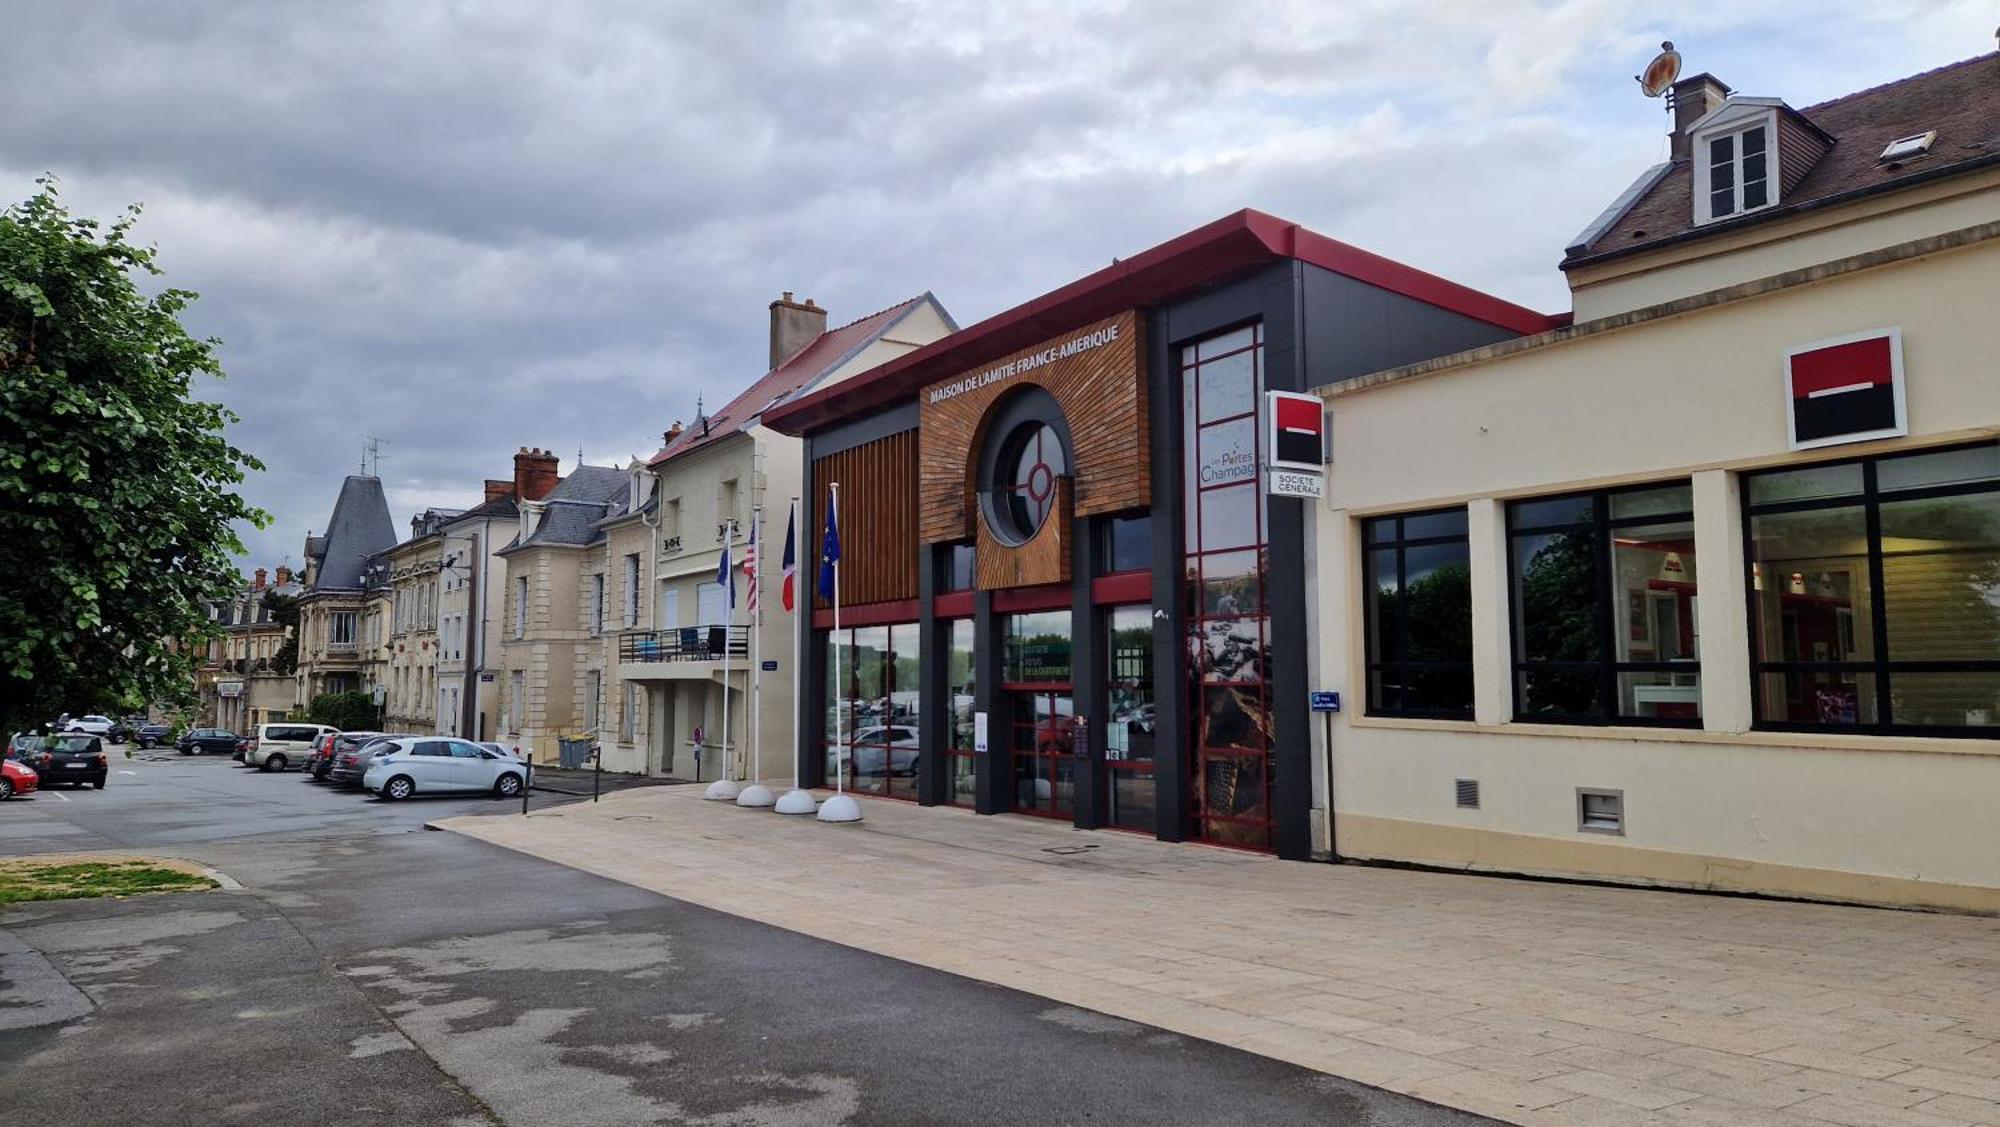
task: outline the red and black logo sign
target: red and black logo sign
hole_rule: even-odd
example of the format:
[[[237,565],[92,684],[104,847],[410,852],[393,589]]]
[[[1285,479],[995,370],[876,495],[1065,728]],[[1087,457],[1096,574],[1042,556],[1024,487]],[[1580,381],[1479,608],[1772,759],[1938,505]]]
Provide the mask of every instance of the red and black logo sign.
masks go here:
[[[1899,331],[1891,329],[1815,343],[1789,352],[1787,372],[1792,448],[1797,449],[1907,434]]]
[[[1269,393],[1272,411],[1271,460],[1274,465],[1318,470],[1323,462],[1324,402],[1316,396],[1274,391]]]

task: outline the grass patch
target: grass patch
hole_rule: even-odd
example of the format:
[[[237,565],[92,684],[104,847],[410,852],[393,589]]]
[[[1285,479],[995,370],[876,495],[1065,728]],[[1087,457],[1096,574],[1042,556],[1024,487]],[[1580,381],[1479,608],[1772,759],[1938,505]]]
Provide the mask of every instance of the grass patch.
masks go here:
[[[206,876],[152,862],[130,860],[122,861],[58,862],[23,861],[0,865],[0,905],[38,901],[106,897],[120,897],[148,893],[200,890],[217,887],[217,882]]]

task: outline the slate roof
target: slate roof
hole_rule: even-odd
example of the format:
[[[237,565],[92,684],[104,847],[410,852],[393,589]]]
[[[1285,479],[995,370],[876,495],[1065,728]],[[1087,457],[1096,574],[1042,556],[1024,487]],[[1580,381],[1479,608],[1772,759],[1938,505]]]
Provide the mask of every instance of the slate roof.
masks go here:
[[[514,498],[510,495],[483,502],[443,522],[448,526],[455,526],[469,521],[483,519],[501,520],[513,518],[518,515],[518,508]]]
[[[780,365],[765,374],[714,414],[694,420],[675,441],[653,456],[648,465],[658,466],[670,459],[740,431],[753,424],[770,406],[787,400],[846,362],[926,301],[936,300],[927,292],[824,333]]]
[[[350,475],[345,478],[324,536],[309,538],[309,551],[316,540],[320,547],[314,589],[356,590],[362,587],[362,570],[370,558],[396,544],[398,540],[380,479],[370,476]]]
[[[545,508],[535,532],[524,542],[517,539],[500,550],[501,554],[533,546],[587,546],[603,536],[597,523],[624,511],[630,493],[626,472],[616,467],[580,466],[561,481],[543,500]]]
[[[1696,228],[1693,215],[1691,159],[1672,160],[1635,198],[1620,217],[1569,250],[1563,268],[1625,255],[1667,244],[1729,232],[1800,211],[2000,164],[2000,51],[1983,55],[1795,111],[1834,140],[1833,146],[1774,207]],[[1939,134],[1928,152],[1899,162],[1881,162],[1878,157],[1890,141],[1934,130]]]

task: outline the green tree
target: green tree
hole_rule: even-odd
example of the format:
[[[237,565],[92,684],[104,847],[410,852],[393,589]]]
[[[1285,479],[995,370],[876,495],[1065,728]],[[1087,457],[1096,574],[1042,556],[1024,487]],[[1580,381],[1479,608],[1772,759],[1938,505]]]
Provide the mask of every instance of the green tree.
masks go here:
[[[191,702],[195,664],[204,642],[218,633],[206,607],[229,598],[239,581],[233,557],[242,551],[236,522],[262,526],[269,518],[239,497],[236,488],[260,463],[228,442],[222,431],[235,415],[194,395],[197,377],[222,375],[213,341],[193,338],[178,319],[195,294],[174,288],[143,294],[139,276],[158,276],[154,251],[128,241],[139,210],[131,208],[109,226],[68,213],[48,178],[31,197],[0,212],[0,732],[47,721],[58,713]]]
[[[309,706],[306,719],[310,722],[329,725],[344,731],[360,731],[372,729],[379,723],[380,715],[370,693],[361,691],[321,694],[313,698]]]

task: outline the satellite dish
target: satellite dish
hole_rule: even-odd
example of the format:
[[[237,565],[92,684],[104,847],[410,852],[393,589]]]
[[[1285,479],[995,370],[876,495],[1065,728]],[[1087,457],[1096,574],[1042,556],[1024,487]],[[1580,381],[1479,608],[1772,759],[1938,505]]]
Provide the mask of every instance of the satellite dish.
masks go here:
[[[1670,89],[1679,75],[1681,67],[1681,55],[1675,50],[1672,41],[1662,42],[1662,50],[1647,66],[1642,74],[1634,77],[1648,98],[1659,98]]]

